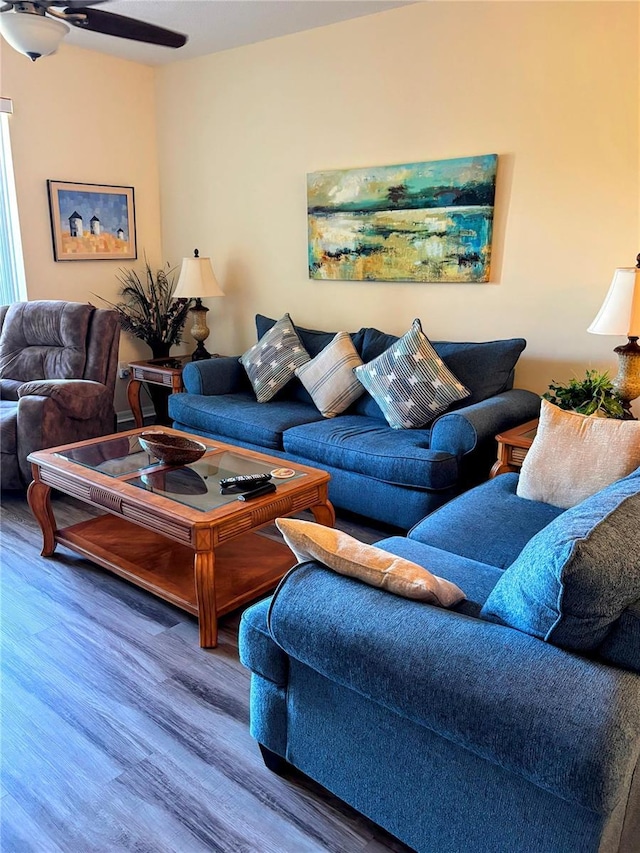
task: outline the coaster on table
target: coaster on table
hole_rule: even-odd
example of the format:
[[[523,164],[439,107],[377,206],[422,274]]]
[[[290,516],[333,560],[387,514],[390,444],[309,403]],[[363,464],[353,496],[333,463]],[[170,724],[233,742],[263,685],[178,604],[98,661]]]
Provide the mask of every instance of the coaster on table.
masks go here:
[[[274,469],[270,472],[271,476],[277,479],[287,479],[293,477],[296,473],[293,469],[289,468],[282,467]]]

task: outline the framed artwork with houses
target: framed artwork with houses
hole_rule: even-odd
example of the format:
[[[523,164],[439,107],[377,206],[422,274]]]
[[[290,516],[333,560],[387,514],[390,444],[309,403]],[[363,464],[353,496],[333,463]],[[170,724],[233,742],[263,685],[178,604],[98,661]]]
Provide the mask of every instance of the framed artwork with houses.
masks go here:
[[[116,186],[47,180],[54,255],[56,261],[136,259],[137,253],[135,223],[134,187]]]

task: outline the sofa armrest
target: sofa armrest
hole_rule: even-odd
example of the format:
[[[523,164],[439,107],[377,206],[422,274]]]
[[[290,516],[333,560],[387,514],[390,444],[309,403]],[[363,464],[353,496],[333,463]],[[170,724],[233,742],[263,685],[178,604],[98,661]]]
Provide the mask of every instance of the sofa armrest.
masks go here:
[[[609,813],[628,787],[640,753],[640,677],[570,653],[509,628],[393,595],[336,574],[312,561],[301,565],[284,579],[273,597],[269,617],[270,633],[283,651],[330,679],[357,692],[494,763],[567,800],[598,813]]]
[[[494,439],[496,434],[532,419],[538,417],[540,409],[540,396],[524,389],[511,389],[465,408],[443,414],[434,421],[431,428],[431,450],[448,452],[458,457],[468,454],[485,441]]]
[[[245,369],[236,356],[221,356],[195,362],[188,363],[183,370],[182,379],[187,393],[201,395],[219,395],[233,393],[251,388]]]
[[[17,392],[19,399],[33,396],[50,398],[54,400],[63,415],[78,420],[87,420],[96,416],[109,397],[109,392],[106,386],[101,383],[89,380],[55,379],[57,380],[36,380],[23,383]]]

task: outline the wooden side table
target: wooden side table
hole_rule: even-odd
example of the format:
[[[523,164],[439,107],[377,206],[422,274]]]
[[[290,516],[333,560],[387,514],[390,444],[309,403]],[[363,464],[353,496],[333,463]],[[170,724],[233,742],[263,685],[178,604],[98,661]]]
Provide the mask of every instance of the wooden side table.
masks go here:
[[[139,361],[130,363],[131,376],[127,389],[128,401],[134,417],[136,428],[144,426],[144,422],[140,402],[140,390],[142,382],[163,386],[173,393],[183,393],[182,372],[185,365],[192,360],[190,355],[179,356]]]
[[[498,443],[498,459],[491,469],[490,479],[504,473],[519,471],[536,434],[538,425],[538,419],[534,419],[497,435],[496,439]]]

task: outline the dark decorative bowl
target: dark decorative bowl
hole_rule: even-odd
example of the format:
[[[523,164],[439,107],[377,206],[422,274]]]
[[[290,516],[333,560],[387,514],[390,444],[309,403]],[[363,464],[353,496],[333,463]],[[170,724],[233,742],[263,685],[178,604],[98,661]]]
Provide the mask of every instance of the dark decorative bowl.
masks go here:
[[[163,463],[169,465],[185,465],[196,461],[201,458],[207,449],[205,445],[200,442],[181,436],[169,434],[159,431],[145,431],[140,434],[139,441],[144,450],[158,458]]]

